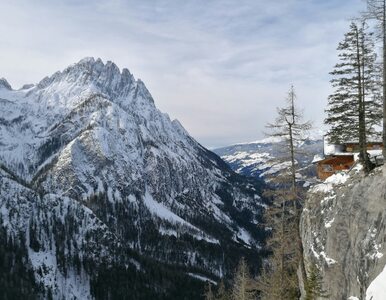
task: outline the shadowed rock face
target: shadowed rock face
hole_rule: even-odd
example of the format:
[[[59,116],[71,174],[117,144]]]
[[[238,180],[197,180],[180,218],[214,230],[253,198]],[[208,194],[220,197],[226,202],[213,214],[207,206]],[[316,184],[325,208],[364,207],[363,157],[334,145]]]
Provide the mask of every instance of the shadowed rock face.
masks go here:
[[[30,259],[45,251],[55,260],[34,260],[33,269],[36,275],[45,264],[57,260],[62,263],[48,265],[50,269],[63,275],[48,282],[39,277],[39,283],[59,297],[73,284],[59,285],[68,269],[74,268],[73,260],[87,266],[86,271],[95,266],[94,272],[81,277],[84,282],[73,288],[83,295],[101,280],[99,274],[108,274],[109,261],[124,267],[134,256],[177,268],[181,276],[191,273],[205,275],[214,279],[230,273],[241,256],[248,256],[258,270],[261,243],[265,231],[257,226],[261,221],[264,204],[260,196],[259,183],[235,174],[220,158],[197,143],[179,123],[157,109],[149,92],[141,80],[135,80],[127,69],[120,70],[113,62],[103,63],[100,59],[86,58],[62,71],[44,79],[39,83],[16,91],[0,85],[0,164],[4,172],[2,180],[4,190],[12,188],[15,204],[24,199],[24,194],[31,194],[32,199],[23,213],[3,208],[14,200],[0,194],[0,213],[8,235],[22,233],[28,236],[33,232],[34,237],[33,250],[27,239],[26,244]],[[93,252],[81,244],[72,244],[73,232],[80,229],[80,239],[88,238],[103,241],[103,249]],[[48,195],[52,195],[55,205],[69,211],[55,213],[55,231],[48,225],[44,227],[52,209]],[[98,221],[94,231],[81,229],[88,224],[82,221],[83,216]],[[34,208],[33,202],[42,202],[39,215],[28,215]],[[21,218],[27,218],[22,224],[34,224],[30,226],[9,227],[8,222],[19,222]],[[58,239],[54,248],[50,239]],[[138,269],[143,267],[137,259]],[[73,220],[70,226],[65,220]],[[106,263],[101,268],[100,260]],[[65,264],[63,270],[57,266]]]
[[[5,78],[0,78],[0,87],[5,88],[3,89],[11,90],[12,88],[11,86]]]
[[[348,299],[351,295],[365,300],[367,287],[382,270],[386,262],[386,169],[378,168],[365,178],[361,172],[355,169],[347,176],[337,176],[327,179],[325,183],[315,186],[310,190],[301,219],[301,228],[306,262],[308,266],[315,264],[320,268],[323,279],[323,286],[328,291],[330,299]]]

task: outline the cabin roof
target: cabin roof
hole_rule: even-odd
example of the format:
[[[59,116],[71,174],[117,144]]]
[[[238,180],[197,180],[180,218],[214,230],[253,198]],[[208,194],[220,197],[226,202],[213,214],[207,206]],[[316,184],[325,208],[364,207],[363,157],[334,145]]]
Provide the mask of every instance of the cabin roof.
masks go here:
[[[344,154],[340,155],[327,157],[322,160],[320,160],[316,163],[321,164],[335,164],[339,163],[346,162],[354,161],[354,154],[348,154],[346,153],[343,155]]]
[[[341,144],[331,144],[328,142],[328,138],[324,137],[324,154],[327,156],[343,155],[347,154],[346,149],[347,145],[359,145],[358,141],[353,140],[349,141],[342,142]],[[382,139],[374,138],[373,139],[369,139],[366,143],[368,144],[383,145]]]

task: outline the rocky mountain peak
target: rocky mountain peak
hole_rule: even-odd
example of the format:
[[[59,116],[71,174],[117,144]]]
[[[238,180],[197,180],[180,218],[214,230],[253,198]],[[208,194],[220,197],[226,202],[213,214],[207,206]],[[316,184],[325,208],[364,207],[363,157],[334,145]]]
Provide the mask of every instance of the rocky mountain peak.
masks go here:
[[[11,86],[5,78],[0,78],[0,89],[3,88],[7,89],[8,90],[12,90],[12,87]]]
[[[104,62],[99,58],[87,57],[82,59],[78,62],[68,67],[62,71],[57,72],[52,75],[41,80],[37,86],[37,89],[49,91],[50,90],[63,90],[67,92],[71,92],[76,91],[77,95],[83,91],[88,90],[97,93],[102,93],[114,99],[127,97],[129,93],[134,91],[137,86],[142,89],[142,84],[136,81],[128,69],[123,69],[121,72],[117,65],[111,61]]]
[[[6,236],[20,233],[29,238],[22,246],[30,263],[28,267],[35,275],[36,282],[52,293],[54,299],[63,299],[62,295],[77,295],[77,299],[92,299],[91,291],[106,281],[96,282],[105,272],[112,273],[123,266],[133,264],[134,255],[154,262],[154,267],[173,266],[187,266],[177,275],[195,279],[194,274],[204,274],[215,279],[230,273],[239,256],[259,257],[261,245],[266,233],[257,229],[265,205],[260,196],[260,183],[237,175],[216,155],[207,150],[191,137],[178,121],[171,121],[168,115],[158,110],[149,91],[141,80],[135,80],[127,69],[120,70],[113,62],[90,58],[85,58],[63,70],[43,79],[39,84],[28,89],[10,90],[0,89],[2,108],[0,112],[0,170],[0,202],[0,221],[5,220]],[[78,265],[92,266],[92,271],[86,270],[87,275],[74,286],[61,266],[66,266],[66,270],[74,270],[73,257],[82,261]],[[104,237],[101,248],[89,247],[89,240],[98,239]],[[126,270],[125,282],[129,282],[136,270]],[[40,276],[41,268],[49,271],[53,280],[44,280],[49,275]],[[143,265],[135,260],[138,272],[145,270]],[[10,213],[9,207],[17,207],[19,214]],[[145,282],[151,289],[153,278],[148,277]],[[59,247],[51,247],[50,243],[57,238]],[[106,283],[108,292],[117,290]],[[106,261],[107,271],[99,264]],[[28,212],[38,210],[42,212],[34,215]],[[25,194],[30,200],[24,205]],[[46,226],[51,219],[56,224]],[[140,299],[158,299],[148,296]],[[21,224],[17,228],[8,224]],[[245,211],[253,212],[245,217]],[[87,243],[75,244],[87,239]],[[69,277],[78,278],[72,272]],[[40,258],[49,257],[49,262]],[[190,296],[181,298],[198,299]]]

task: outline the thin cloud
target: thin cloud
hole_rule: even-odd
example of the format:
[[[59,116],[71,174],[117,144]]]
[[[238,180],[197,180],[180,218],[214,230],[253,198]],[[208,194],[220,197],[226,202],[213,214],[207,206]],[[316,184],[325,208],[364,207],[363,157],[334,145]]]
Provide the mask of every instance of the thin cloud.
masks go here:
[[[1,5],[0,16],[2,23],[0,30],[0,77],[6,77],[16,88],[25,83],[34,82],[86,56],[93,56],[115,61],[121,68],[128,67],[134,75],[144,81],[152,93],[158,106],[173,117],[178,118],[193,136],[206,146],[219,146],[241,141],[254,140],[262,136],[263,126],[275,116],[275,107],[281,105],[290,84],[295,84],[299,94],[299,103],[304,109],[307,117],[321,123],[327,96],[330,92],[328,73],[336,60],[335,48],[348,26],[348,19],[364,8],[363,0],[344,1],[336,0],[280,0],[272,1],[242,0],[184,1],[174,0],[126,1],[122,0],[100,1],[39,0],[35,1],[19,0],[10,1],[0,0]]]

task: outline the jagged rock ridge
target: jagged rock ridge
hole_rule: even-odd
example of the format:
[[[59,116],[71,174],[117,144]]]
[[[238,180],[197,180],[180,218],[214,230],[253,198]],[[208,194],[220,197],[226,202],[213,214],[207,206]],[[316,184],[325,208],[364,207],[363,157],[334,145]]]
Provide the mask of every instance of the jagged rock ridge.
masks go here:
[[[29,264],[41,294],[54,296],[79,295],[83,297],[102,298],[108,293],[118,294],[131,286],[109,284],[107,274],[120,272],[124,278],[131,278],[135,269],[142,276],[148,268],[143,261],[150,260],[184,275],[179,279],[187,284],[186,276],[193,278],[196,274],[215,279],[230,272],[241,255],[257,258],[259,254],[259,244],[264,235],[264,230],[258,228],[263,208],[256,182],[237,175],[218,157],[198,144],[176,120],[172,121],[155,107],[153,98],[141,80],[136,80],[126,68],[121,71],[113,62],[103,63],[100,59],[86,58],[62,71],[45,78],[36,85],[28,85],[17,91],[4,84],[0,85],[0,161],[3,170],[0,177],[0,185],[3,189],[0,200],[2,226],[7,236],[20,236],[20,248],[25,247]],[[152,292],[159,296],[173,298],[173,284],[165,285],[154,280]],[[85,247],[84,242],[90,239],[99,241],[101,248]],[[76,260],[78,273],[72,272]],[[136,299],[150,297],[138,294]],[[73,234],[80,231],[75,242]],[[200,295],[199,290],[195,288],[194,295]],[[47,281],[46,270],[52,279]],[[27,198],[28,205],[20,205]],[[77,285],[70,283],[77,277]],[[12,221],[20,226],[9,226]],[[31,233],[35,239],[31,245]],[[7,190],[14,191],[5,196]],[[188,293],[187,289],[178,291]]]

